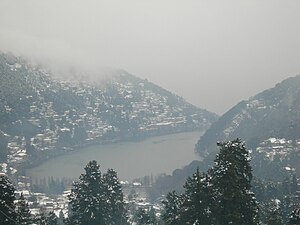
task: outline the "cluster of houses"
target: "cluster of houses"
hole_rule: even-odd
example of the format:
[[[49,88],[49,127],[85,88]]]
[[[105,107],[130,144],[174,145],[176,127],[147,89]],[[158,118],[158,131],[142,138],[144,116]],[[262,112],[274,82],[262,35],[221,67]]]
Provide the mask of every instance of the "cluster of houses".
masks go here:
[[[8,139],[8,161],[12,167],[19,167],[16,165],[23,164],[26,160],[43,159],[50,157],[57,151],[64,152],[79,144],[87,144],[91,142],[114,141],[119,141],[123,139],[141,138],[149,136],[195,129],[209,124],[202,112],[193,108],[194,112],[190,113],[192,106],[182,100],[179,104],[169,104],[169,97],[152,90],[144,88],[144,83],[142,82],[136,84],[129,81],[125,82],[116,80],[113,84],[114,89],[116,93],[112,94],[109,88],[101,90],[93,88],[87,84],[76,85],[68,82],[59,82],[59,88],[81,102],[84,106],[61,106],[57,103],[46,100],[45,93],[58,91],[49,84],[44,91],[37,90],[38,99],[28,95],[24,99],[32,101],[29,110],[26,124],[22,121],[17,121],[15,126],[17,130],[22,130],[21,134],[18,136],[9,135]],[[37,156],[29,158],[27,154]],[[57,108],[65,108],[60,112]]]
[[[16,195],[17,199],[22,193],[26,199],[29,206],[30,211],[32,215],[37,216],[42,214],[47,215],[51,212],[54,212],[57,217],[59,217],[63,215],[64,218],[68,216],[68,196],[70,193],[70,191],[65,191],[63,194],[54,196],[49,196],[45,193],[41,193],[31,192],[27,190],[21,190],[23,191],[18,190],[20,191],[16,191]]]
[[[31,214],[35,216],[38,216],[42,214],[47,215],[51,212],[54,212],[57,217],[68,217],[69,207],[69,201],[68,197],[71,193],[71,189],[69,188],[60,194],[49,194],[38,192],[34,192],[30,190],[31,182],[29,177],[24,176],[20,176],[17,185],[17,189],[15,193],[17,199],[22,195],[24,196],[28,203]],[[124,195],[124,199],[128,209],[130,218],[131,216],[132,218],[134,213],[139,209],[143,209],[147,211],[153,210],[159,215],[162,209],[162,204],[160,200],[156,203],[149,203],[148,198],[147,189],[148,187],[139,182],[120,181],[123,191]]]
[[[122,138],[145,137],[149,136],[195,129],[209,125],[201,111],[194,108],[183,100],[178,100],[178,104],[170,104],[169,97],[150,89],[145,88],[143,82],[136,83],[128,81],[122,81],[114,80],[113,87],[117,92],[112,94],[109,88],[101,90],[93,88],[87,84],[76,85],[68,82],[59,82],[55,87],[59,87],[62,93],[67,93],[73,96],[76,102],[80,101],[81,106],[59,106],[57,102],[48,100],[44,93],[49,92],[53,94],[59,91],[50,85],[45,85],[44,90],[36,90],[37,97],[25,96],[25,100],[31,103],[26,121],[16,121],[15,127],[20,135],[4,135],[7,142],[7,161],[0,164],[0,172],[7,174],[12,177],[17,189],[17,194],[22,193],[29,201],[31,212],[35,214],[53,211],[58,215],[62,213],[67,216],[68,204],[68,191],[61,195],[50,197],[43,193],[32,192],[30,178],[25,176],[26,167],[35,160],[40,162],[58,153],[60,154],[71,150],[75,147],[93,142],[121,141]],[[145,196],[141,197],[127,194],[127,201],[137,207],[148,209],[155,207],[160,207],[148,203]],[[137,189],[139,193],[143,193],[142,188],[136,183],[128,184],[123,184],[125,190]],[[11,107],[7,105],[7,110],[12,111]]]
[[[256,151],[260,153],[264,153],[268,158],[272,160],[274,156],[278,156],[281,158],[283,158],[292,153],[296,152],[300,153],[300,139],[294,141],[290,140],[286,140],[285,138],[276,138],[272,137],[268,139],[260,143],[260,144],[256,149]]]

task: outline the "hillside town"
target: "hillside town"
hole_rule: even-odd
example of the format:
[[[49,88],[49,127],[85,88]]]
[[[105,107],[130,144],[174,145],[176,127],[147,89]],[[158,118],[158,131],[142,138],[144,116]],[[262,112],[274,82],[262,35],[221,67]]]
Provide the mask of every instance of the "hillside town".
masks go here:
[[[82,146],[111,143],[129,140],[135,141],[142,140],[148,137],[207,128],[217,117],[213,114],[189,104],[183,99],[147,81],[133,76],[123,71],[99,86],[86,82],[54,80],[50,73],[38,67],[28,64],[20,59],[1,54],[0,60],[4,70],[14,78],[16,83],[22,83],[22,88],[15,93],[6,96],[6,101],[0,101],[1,122],[0,131],[1,150],[0,167],[0,173],[8,175],[16,188],[17,197],[23,195],[28,201],[31,213],[37,215],[53,211],[58,216],[68,217],[68,196],[72,183],[72,179],[60,180],[54,180],[50,178],[40,181],[34,181],[26,175],[26,169],[37,165],[53,157],[79,150]],[[161,201],[156,205],[150,204],[145,190],[149,187],[150,183],[123,181],[122,184],[127,204],[134,208],[155,209],[156,213],[160,213]]]
[[[257,147],[256,151],[260,153],[265,153],[266,157],[272,160],[276,157],[283,159],[290,156],[291,154],[298,153],[300,152],[300,139],[294,141],[290,140],[286,140],[285,138],[273,138],[273,137],[264,141]]]

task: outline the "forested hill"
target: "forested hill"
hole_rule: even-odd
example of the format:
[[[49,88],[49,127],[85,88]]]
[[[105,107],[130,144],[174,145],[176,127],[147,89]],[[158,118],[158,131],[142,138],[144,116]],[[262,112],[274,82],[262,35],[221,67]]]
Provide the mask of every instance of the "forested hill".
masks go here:
[[[259,143],[271,137],[280,138],[285,138],[288,140],[295,140],[300,138],[300,76],[296,76],[287,79],[278,84],[273,88],[267,90],[260,93],[246,101],[243,101],[239,103],[227,112],[214,123],[199,140],[196,146],[196,150],[201,154],[205,154],[210,152],[214,152],[216,148],[216,142],[221,141],[230,140],[239,137],[246,141],[248,148],[253,148],[257,147]]]
[[[8,54],[0,53],[0,122],[1,158],[3,162],[7,154],[14,155],[14,149],[33,157],[42,152],[47,155],[58,149],[64,149],[78,145],[98,141],[109,141],[135,139],[140,139],[148,136],[168,133],[207,128],[218,116],[205,110],[196,107],[190,104],[183,99],[152,83],[129,74],[124,71],[118,71],[106,81],[99,84],[101,82],[63,81],[52,78],[57,74],[52,74],[42,67],[30,64],[22,58]]]

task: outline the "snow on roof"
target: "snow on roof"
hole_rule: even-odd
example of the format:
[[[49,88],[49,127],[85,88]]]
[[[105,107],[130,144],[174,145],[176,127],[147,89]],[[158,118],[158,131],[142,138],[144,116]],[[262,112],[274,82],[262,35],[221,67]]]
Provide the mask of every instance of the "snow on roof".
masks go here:
[[[284,167],[285,170],[290,171],[295,171],[295,169],[290,167]]]
[[[278,140],[275,138],[269,138],[269,141],[272,143],[274,143]]]

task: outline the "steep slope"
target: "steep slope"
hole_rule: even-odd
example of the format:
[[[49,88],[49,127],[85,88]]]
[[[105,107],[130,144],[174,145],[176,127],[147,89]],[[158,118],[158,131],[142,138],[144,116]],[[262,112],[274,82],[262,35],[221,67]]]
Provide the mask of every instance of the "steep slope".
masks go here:
[[[242,101],[232,108],[222,116],[214,123],[209,128],[200,139],[196,145],[196,149],[203,158],[203,161],[195,161],[180,170],[175,170],[173,174],[159,179],[151,188],[151,196],[154,200],[160,196],[169,192],[174,189],[181,190],[185,180],[195,172],[196,168],[205,171],[213,166],[213,162],[215,155],[219,150],[217,146],[218,141],[232,140],[239,137],[246,141],[247,147],[252,149],[251,158],[251,163],[255,177],[281,182],[293,173],[300,175],[300,165],[299,167],[300,154],[300,76],[296,76],[285,80],[274,87],[255,96],[246,101]]]
[[[247,146],[250,148],[255,148],[263,141],[271,137],[280,138],[285,138],[294,140],[300,138],[300,76],[295,77],[289,78],[278,84],[275,87],[265,91],[251,98],[247,101],[243,101],[239,103],[219,118],[219,120],[213,124],[199,140],[196,146],[196,150],[201,154],[206,154],[216,150],[216,142],[233,139],[239,137],[246,141]]]
[[[23,59],[3,52],[0,56],[0,129],[2,142],[7,144],[8,148],[1,147],[2,156],[8,151],[8,162],[15,164],[21,163],[29,159],[30,162],[47,157],[80,145],[89,143],[125,140],[138,140],[150,136],[206,128],[217,119],[216,115],[205,110],[196,107],[190,104],[183,99],[152,83],[129,74],[124,71],[118,71],[109,79],[101,83],[97,82],[65,81],[54,79],[51,73],[42,67],[30,64]]]

